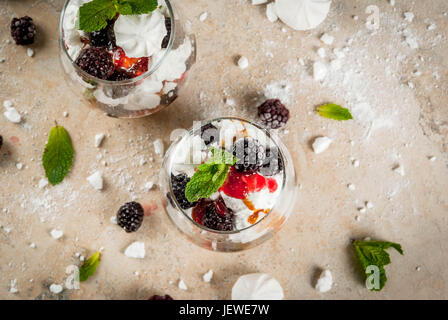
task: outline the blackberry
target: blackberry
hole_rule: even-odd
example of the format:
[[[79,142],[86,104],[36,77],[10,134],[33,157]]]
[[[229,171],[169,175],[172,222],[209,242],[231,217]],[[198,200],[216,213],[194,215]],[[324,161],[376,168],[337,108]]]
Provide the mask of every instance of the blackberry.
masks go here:
[[[259,170],[260,173],[265,176],[271,176],[275,175],[279,173],[283,170],[283,163],[277,147],[273,147],[275,148],[267,148],[266,151],[266,158],[264,162],[263,161],[263,165]]]
[[[117,221],[118,225],[124,229],[128,233],[137,231],[142,224],[144,215],[144,211],[142,206],[136,202],[130,202],[123,205],[119,210],[117,214]]]
[[[174,300],[170,295],[166,295],[162,296],[158,295],[154,295],[152,296],[147,300],[163,301],[167,301]]]
[[[276,99],[270,99],[265,102],[258,107],[258,115],[262,123],[267,127],[271,129],[278,129],[284,127],[288,121],[290,116],[289,114],[289,110],[282,104],[280,100]]]
[[[107,80],[114,81],[120,81],[127,80],[132,78],[132,75],[127,72],[126,70],[122,69],[116,69],[113,73],[113,74],[108,77]]]
[[[215,126],[210,123],[201,127],[200,131],[200,135],[202,139],[207,146],[212,143],[215,142],[219,141],[219,137],[220,135],[219,131]],[[196,133],[199,135],[199,132]]]
[[[172,29],[171,18],[167,17],[165,19],[165,25],[167,30],[167,34],[164,38],[162,42],[162,48],[167,48],[169,43],[170,38]]]
[[[29,45],[34,43],[34,39],[36,32],[36,27],[33,22],[33,19],[28,16],[25,16],[21,18],[13,18],[10,27],[11,35],[17,45]]]
[[[82,50],[75,62],[80,68],[89,74],[93,76],[104,80],[111,76],[114,72],[114,64],[111,55],[107,52],[105,48],[101,47],[97,48],[93,47],[89,47]]]
[[[0,150],[1,148],[3,143],[3,139],[1,135],[0,136]]]
[[[233,211],[225,207],[224,211],[221,209],[223,204],[218,204],[218,202],[214,202],[207,205],[205,213],[203,220],[203,225],[208,228],[219,231],[233,231]]]
[[[266,156],[264,147],[260,144],[258,140],[251,138],[241,138],[234,143],[233,150],[233,155],[238,159],[234,167],[237,171],[247,173],[252,173],[258,170],[263,164],[265,160]]]
[[[111,50],[116,47],[116,40],[114,31],[113,27],[114,27],[115,20],[110,20],[105,28],[102,29],[98,31],[93,31],[88,34],[90,43],[93,47],[105,47]]]
[[[171,174],[172,188],[173,192],[176,199],[179,205],[182,209],[188,209],[194,207],[196,204],[196,202],[192,203],[188,201],[185,195],[185,191],[187,183],[191,180],[190,179],[186,174],[180,174],[175,176]]]

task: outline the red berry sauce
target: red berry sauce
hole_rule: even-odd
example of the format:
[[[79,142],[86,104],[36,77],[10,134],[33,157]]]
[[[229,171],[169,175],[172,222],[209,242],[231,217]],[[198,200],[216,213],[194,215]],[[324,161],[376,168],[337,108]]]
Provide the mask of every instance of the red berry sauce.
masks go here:
[[[257,173],[247,174],[239,172],[232,166],[226,181],[220,189],[223,192],[228,196],[239,199],[243,200],[247,198],[248,193],[253,193],[258,192],[262,190],[267,187],[271,193],[275,192],[278,188],[277,181],[273,178],[267,178]]]
[[[113,61],[115,68],[119,68],[124,69],[130,73],[134,78],[139,76],[148,70],[149,58],[147,57],[137,58],[133,58],[127,57],[124,51],[121,47],[117,47],[112,51]]]

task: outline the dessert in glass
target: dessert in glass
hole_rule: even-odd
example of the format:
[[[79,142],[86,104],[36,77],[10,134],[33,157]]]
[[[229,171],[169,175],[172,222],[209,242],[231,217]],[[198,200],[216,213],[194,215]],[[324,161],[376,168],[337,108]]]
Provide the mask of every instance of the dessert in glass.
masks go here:
[[[102,29],[88,32],[82,30],[80,15],[83,6],[87,6],[96,0],[67,0],[61,14],[59,30],[60,56],[63,67],[73,86],[94,106],[98,107],[109,116],[123,118],[134,118],[146,116],[156,112],[172,103],[177,98],[180,88],[185,85],[187,72],[196,61],[196,44],[194,35],[189,32],[182,19],[169,0],[159,0],[154,10],[146,14],[122,14],[118,12],[111,18],[104,22]]]
[[[295,203],[297,188],[294,166],[289,152],[274,132],[246,120],[237,118],[227,117],[204,122],[195,122],[193,128],[179,136],[167,150],[160,175],[160,184],[163,192],[166,196],[165,206],[167,214],[180,231],[189,239],[200,246],[214,251],[239,251],[258,245],[271,237],[284,225]]]

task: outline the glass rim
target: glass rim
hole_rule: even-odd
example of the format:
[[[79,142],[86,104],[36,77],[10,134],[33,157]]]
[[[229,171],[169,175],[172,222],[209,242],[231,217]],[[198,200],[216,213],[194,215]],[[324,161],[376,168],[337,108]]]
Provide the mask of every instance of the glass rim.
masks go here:
[[[177,210],[178,210],[196,226],[204,231],[217,234],[224,235],[228,235],[237,234],[250,229],[254,227],[266,219],[274,210],[276,208],[277,202],[275,204],[268,213],[255,223],[245,228],[237,230],[227,231],[222,231],[211,229],[200,224],[195,221],[185,210],[181,208],[174,194],[172,187],[171,170],[171,166],[167,169],[169,172],[169,184],[170,198],[174,201]],[[269,132],[269,130],[262,126],[246,119],[238,117],[234,117],[221,117],[215,118],[211,120],[201,121],[202,126],[209,124],[216,121],[229,120],[235,120],[244,122],[249,124],[263,131],[267,136],[275,145],[279,151],[280,156],[283,164],[285,164],[285,158],[281,149],[278,142],[282,143],[277,136],[275,132]],[[173,145],[177,143],[181,140],[188,135],[191,136],[194,132],[195,127],[192,127],[188,132],[178,137],[171,145]],[[279,197],[284,190],[286,185],[286,169],[284,166],[283,171],[283,178],[282,182],[281,191]],[[171,150],[171,146],[170,147],[167,152]]]
[[[100,83],[110,85],[127,85],[136,83],[145,79],[149,76],[153,74],[162,64],[172,49],[174,41],[174,37],[176,29],[175,16],[173,7],[171,4],[170,0],[162,0],[166,4],[171,22],[171,29],[170,38],[166,49],[162,57],[154,64],[144,73],[137,77],[123,80],[119,81],[107,80],[101,79],[91,75],[83,70],[79,67],[68,53],[64,38],[64,31],[63,24],[66,10],[69,4],[72,0],[65,0],[63,8],[61,12],[59,23],[59,44],[61,48],[64,52],[66,56],[69,60],[74,69],[82,75],[83,79],[87,78],[87,79]]]

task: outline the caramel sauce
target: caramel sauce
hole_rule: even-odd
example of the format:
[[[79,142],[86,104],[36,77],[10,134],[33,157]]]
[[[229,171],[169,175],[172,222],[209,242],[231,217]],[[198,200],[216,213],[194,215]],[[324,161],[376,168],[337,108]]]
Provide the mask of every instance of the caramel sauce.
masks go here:
[[[270,211],[270,209],[259,209],[257,210],[252,202],[246,198],[247,199],[243,199],[243,201],[246,206],[249,210],[253,211],[253,213],[252,215],[248,217],[248,222],[251,224],[255,224],[258,220],[260,212],[261,213],[263,213],[268,214]]]
[[[247,208],[252,211],[255,211],[256,209],[254,205],[251,201],[246,198],[244,199],[243,200],[243,201]]]

